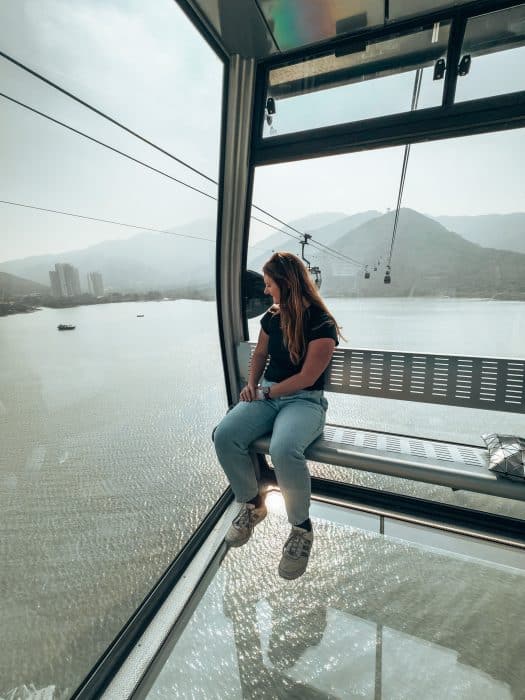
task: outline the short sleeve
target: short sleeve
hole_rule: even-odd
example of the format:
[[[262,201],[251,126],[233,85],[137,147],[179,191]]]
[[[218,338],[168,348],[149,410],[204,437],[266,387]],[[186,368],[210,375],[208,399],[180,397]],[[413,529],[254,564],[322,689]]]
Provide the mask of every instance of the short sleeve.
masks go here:
[[[331,317],[325,312],[321,312],[315,319],[312,319],[312,324],[309,330],[308,337],[308,341],[324,338],[332,338],[338,346],[338,338],[337,329]]]
[[[260,321],[260,324],[264,332],[269,335],[270,333],[270,326],[272,315],[268,310],[262,317]]]

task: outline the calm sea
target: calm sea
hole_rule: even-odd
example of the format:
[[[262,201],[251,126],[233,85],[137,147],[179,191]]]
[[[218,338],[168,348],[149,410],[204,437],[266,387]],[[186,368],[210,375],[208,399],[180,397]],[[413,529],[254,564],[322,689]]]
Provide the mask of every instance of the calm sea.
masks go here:
[[[0,699],[14,688],[55,686],[49,697],[68,697],[142,600],[227,484],[214,457],[210,434],[226,408],[215,304],[183,300],[145,303],[129,303],[50,310],[0,319],[0,516],[2,520],[0,591],[2,630],[0,637]],[[351,347],[522,357],[525,344],[525,303],[516,302],[401,299],[336,300],[327,300]],[[361,397],[331,397],[329,418],[335,422],[420,434],[431,437],[457,439],[480,445],[480,433],[501,430],[524,433],[523,417],[383,401]],[[375,476],[313,465],[314,471],[362,483],[381,484]],[[73,332],[58,332],[55,326],[63,321],[77,324]],[[402,484],[406,493],[419,493],[420,485]],[[258,320],[249,321],[252,339],[257,335]],[[495,508],[509,512],[515,506],[505,503]],[[446,498],[437,488],[436,498]]]

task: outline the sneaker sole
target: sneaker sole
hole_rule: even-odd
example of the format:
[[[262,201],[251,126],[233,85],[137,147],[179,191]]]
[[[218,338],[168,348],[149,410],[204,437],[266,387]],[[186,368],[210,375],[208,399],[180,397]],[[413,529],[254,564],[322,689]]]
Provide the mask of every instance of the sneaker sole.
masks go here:
[[[283,571],[279,566],[278,572],[279,576],[284,579],[289,580],[293,580],[298,578],[303,575],[306,571],[307,567],[306,567],[302,570],[300,570],[296,572],[291,572]]]

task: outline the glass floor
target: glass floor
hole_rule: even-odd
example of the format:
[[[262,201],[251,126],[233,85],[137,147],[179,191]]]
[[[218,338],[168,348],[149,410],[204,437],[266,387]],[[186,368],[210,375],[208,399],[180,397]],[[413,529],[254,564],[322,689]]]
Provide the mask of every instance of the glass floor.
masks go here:
[[[315,541],[307,574],[294,582],[283,581],[277,574],[280,551],[289,530],[280,495],[274,492],[268,497],[269,514],[246,546],[229,551],[223,559],[215,563],[214,573],[202,582],[183,630],[175,628],[154,673],[147,676],[137,696],[158,699],[188,698],[201,700],[240,698],[316,700],[338,698],[440,700],[505,700],[525,698],[524,629],[525,603],[525,557],[523,551],[314,501],[312,507]]]

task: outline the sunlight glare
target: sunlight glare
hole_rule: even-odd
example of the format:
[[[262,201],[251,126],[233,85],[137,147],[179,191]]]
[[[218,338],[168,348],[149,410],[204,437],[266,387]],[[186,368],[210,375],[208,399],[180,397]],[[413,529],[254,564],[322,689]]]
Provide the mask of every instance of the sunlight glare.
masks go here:
[[[265,501],[266,506],[269,511],[275,513],[285,513],[285,507],[284,500],[280,491],[276,490],[271,490],[267,495]]]

